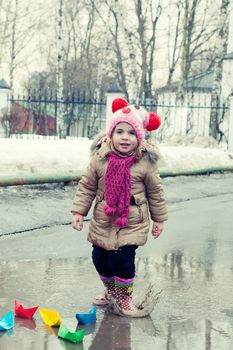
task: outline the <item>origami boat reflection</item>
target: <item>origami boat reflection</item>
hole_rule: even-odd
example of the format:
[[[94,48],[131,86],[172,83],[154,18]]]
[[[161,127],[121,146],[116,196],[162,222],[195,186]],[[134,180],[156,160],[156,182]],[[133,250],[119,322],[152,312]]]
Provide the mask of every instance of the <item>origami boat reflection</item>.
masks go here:
[[[77,313],[76,316],[77,321],[78,319],[79,324],[86,325],[96,322],[96,307],[92,307],[94,308],[91,308],[89,312],[85,314],[83,313]]]
[[[58,337],[69,341],[75,343],[83,342],[82,341],[83,339],[85,334],[85,330],[74,331],[70,331],[69,329],[62,325],[61,325],[58,332]]]
[[[17,315],[17,316],[29,319],[31,319],[37,310],[38,308],[38,306],[29,308],[26,308],[16,300],[15,301],[15,315]]]
[[[8,330],[14,327],[14,316],[12,311],[7,312],[1,319],[0,317],[0,331],[3,331]]]
[[[48,325],[44,323],[43,325],[43,329],[45,330],[47,334],[51,335],[55,335],[56,337],[58,334],[59,327],[58,329],[58,327],[54,327],[48,326]]]
[[[15,316],[15,324],[19,327],[26,328],[31,330],[35,330],[36,328],[36,323],[34,319],[33,318],[31,319],[24,318],[19,316]]]
[[[47,324],[49,326],[60,326],[61,324],[61,318],[59,314],[56,310],[42,309],[39,310],[42,319],[46,325]]]

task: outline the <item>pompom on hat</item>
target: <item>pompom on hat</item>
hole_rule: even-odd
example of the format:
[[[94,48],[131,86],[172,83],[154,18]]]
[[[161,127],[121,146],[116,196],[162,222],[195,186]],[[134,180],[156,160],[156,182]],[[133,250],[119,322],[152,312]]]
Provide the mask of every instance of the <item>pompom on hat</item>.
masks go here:
[[[145,131],[152,131],[158,129],[161,123],[161,121],[158,115],[152,112],[148,112],[142,107],[138,105],[129,105],[125,99],[121,98],[115,98],[112,103],[112,109],[113,115],[109,127],[107,131],[107,135],[110,139],[112,136],[112,134],[116,125],[122,122],[127,123],[131,125],[135,132],[137,137],[138,143],[142,143],[141,142],[145,136]]]

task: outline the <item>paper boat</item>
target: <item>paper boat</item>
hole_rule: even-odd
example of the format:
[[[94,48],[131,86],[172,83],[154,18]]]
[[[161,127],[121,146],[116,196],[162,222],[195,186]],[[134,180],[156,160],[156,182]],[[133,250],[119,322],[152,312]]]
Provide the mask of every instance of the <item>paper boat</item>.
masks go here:
[[[16,300],[15,301],[15,315],[17,315],[17,316],[29,319],[31,319],[37,310],[38,308],[38,306],[29,308],[26,308]]]
[[[78,319],[79,324],[86,325],[96,322],[96,307],[92,307],[94,308],[91,308],[89,312],[85,314],[83,313],[77,313],[76,316],[77,321]]]
[[[14,327],[14,316],[12,311],[7,312],[1,319],[0,317],[0,331],[3,331],[8,330]]]
[[[60,326],[61,324],[61,318],[59,314],[56,310],[42,309],[39,310],[42,319],[46,325],[47,324],[49,326]]]
[[[85,334],[85,330],[73,331],[71,331],[65,327],[66,326],[61,325],[58,332],[58,337],[69,341],[75,343],[76,343],[82,342],[83,339]]]

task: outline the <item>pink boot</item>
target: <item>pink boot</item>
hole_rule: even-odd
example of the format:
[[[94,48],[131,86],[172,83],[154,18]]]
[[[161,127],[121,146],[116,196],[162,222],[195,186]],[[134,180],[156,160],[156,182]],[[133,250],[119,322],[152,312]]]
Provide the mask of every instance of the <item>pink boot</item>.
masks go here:
[[[137,308],[134,304],[132,298],[133,289],[133,285],[134,279],[129,279],[125,280],[117,277],[115,277],[115,287],[114,291],[115,295],[114,300],[115,298],[115,305],[120,309],[123,314],[125,313],[127,314],[133,312],[137,310]]]
[[[95,297],[94,296],[93,303],[95,305],[108,305],[110,300],[110,296],[107,290],[107,288],[104,292]]]
[[[109,304],[110,299],[114,294],[114,290],[115,284],[114,277],[106,277],[99,275],[100,278],[106,288],[104,292],[94,298],[93,303],[95,305],[105,305]]]

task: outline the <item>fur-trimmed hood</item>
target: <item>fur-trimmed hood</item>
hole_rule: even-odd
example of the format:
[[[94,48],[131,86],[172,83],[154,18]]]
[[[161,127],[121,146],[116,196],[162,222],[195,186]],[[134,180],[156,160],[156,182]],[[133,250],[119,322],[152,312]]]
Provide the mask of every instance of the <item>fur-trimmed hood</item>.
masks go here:
[[[160,158],[161,158],[160,153],[156,145],[153,144],[144,139],[138,147],[136,151],[136,155],[138,159],[145,157],[149,161],[154,164],[157,163]],[[91,145],[90,151],[92,156],[98,152],[101,156],[101,158],[104,158],[111,150],[110,144],[111,140],[107,137],[106,133],[102,132],[97,135],[93,141]]]

